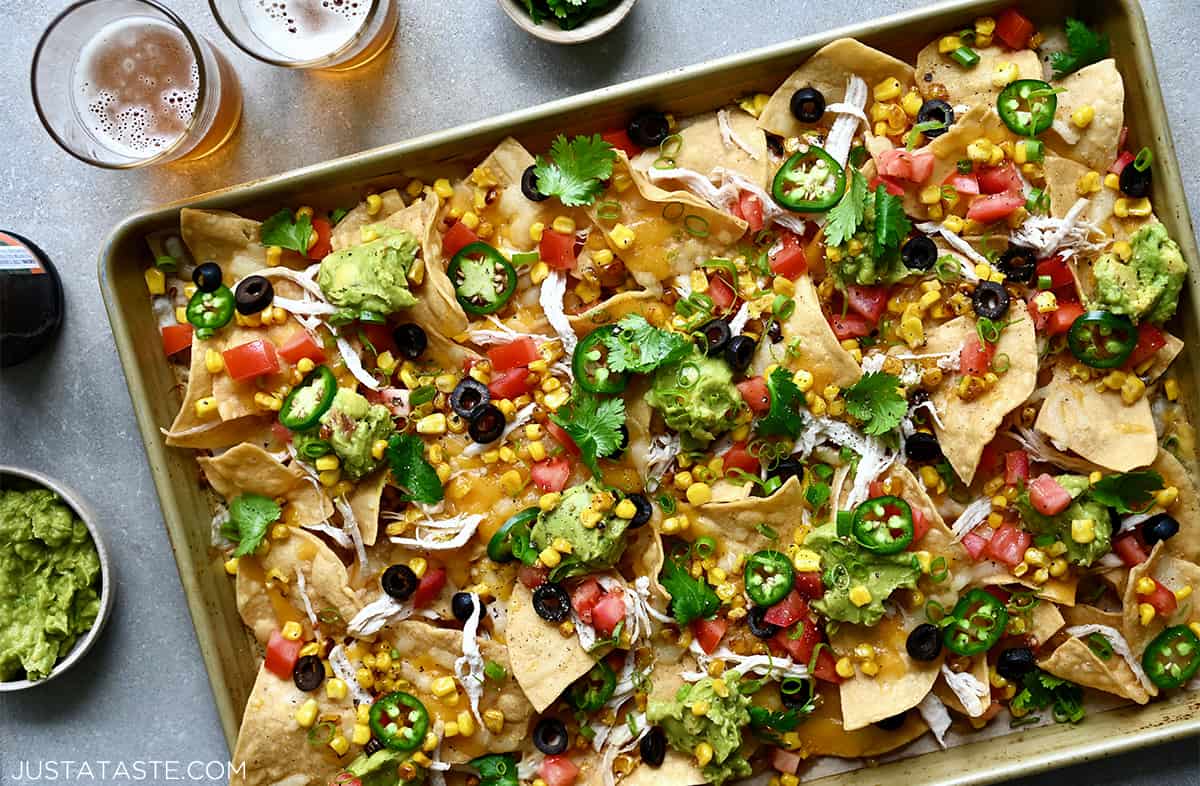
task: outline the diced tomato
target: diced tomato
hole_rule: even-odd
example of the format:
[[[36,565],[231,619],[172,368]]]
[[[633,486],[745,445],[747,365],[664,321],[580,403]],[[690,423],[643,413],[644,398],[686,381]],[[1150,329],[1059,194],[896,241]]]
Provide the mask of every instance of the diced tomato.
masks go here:
[[[1043,473],[1029,483],[1029,493],[1030,501],[1035,510],[1045,516],[1054,516],[1067,509],[1073,501],[1070,493],[1049,474]]]
[[[751,454],[747,448],[747,441],[734,442],[726,452],[721,455],[724,470],[738,469],[755,476],[759,474],[761,465],[757,457]]]
[[[445,568],[439,565],[429,564],[413,596],[413,604],[415,608],[424,608],[433,602],[441,593],[447,582],[447,572]]]
[[[280,369],[278,356],[274,344],[268,340],[257,339],[222,352],[226,370],[233,380],[242,381],[263,375],[277,373]]]
[[[1110,173],[1120,175],[1126,166],[1133,162],[1136,158],[1134,154],[1128,151],[1122,151],[1118,157],[1107,171]]]
[[[961,195],[977,195],[981,193],[980,185],[977,176],[973,173],[965,173],[954,172],[945,178],[942,185],[948,185],[952,187]]]
[[[991,595],[1003,603],[1008,603],[1012,596],[1010,592],[1002,587],[997,585],[990,585],[983,588],[985,592]]]
[[[602,134],[601,138],[615,148],[624,152],[631,159],[641,153],[643,149],[635,143],[632,140],[625,129],[619,129]]]
[[[534,589],[547,581],[548,577],[548,568],[540,565],[536,567],[521,564],[518,568],[517,576],[519,581],[525,586],[530,589]]]
[[[544,758],[537,771],[540,778],[549,786],[571,786],[578,777],[580,770],[566,755],[551,755]]]
[[[626,609],[623,592],[618,591],[604,594],[596,603],[592,611],[593,620],[592,624],[601,635],[607,638],[612,636],[618,623],[625,617]],[[725,620],[718,621],[724,626]]]
[[[1113,551],[1119,556],[1126,567],[1133,567],[1146,561],[1149,557],[1149,553],[1136,532],[1124,535],[1113,540]]]
[[[1014,485],[1027,481],[1029,476],[1029,455],[1023,450],[1013,450],[1005,453],[1005,484]]]
[[[910,505],[912,514],[913,526],[913,538],[912,542],[908,548],[909,551],[915,551],[919,549],[918,545],[922,539],[929,530],[931,526],[929,519],[921,508]]]
[[[273,437],[280,443],[287,444],[291,442],[292,438],[292,432],[287,428],[277,421],[271,424],[271,429]]]
[[[837,685],[845,681],[836,671],[836,660],[832,652],[826,648],[822,648],[817,658],[813,674],[817,679]]]
[[[1127,146],[1129,131],[1129,127],[1126,125],[1122,125],[1119,135],[1117,149],[1120,150],[1125,150]]]
[[[877,176],[869,182],[869,189],[873,194],[879,185],[884,185],[887,192],[894,196],[903,196],[905,192],[904,188],[900,185],[894,182],[894,180],[887,177]]]
[[[874,286],[867,286],[851,285],[846,288],[846,297],[849,308],[875,325],[886,309],[888,296],[888,287],[880,285]]]
[[[967,218],[985,224],[989,224],[1004,219],[1026,203],[1026,199],[1022,194],[1006,193],[1000,193],[977,197],[973,200],[967,212]]]
[[[764,227],[764,214],[762,202],[757,195],[747,191],[741,191],[733,211],[736,216],[741,218],[747,222],[748,228],[751,232],[758,232]]]
[[[770,260],[770,267],[773,273],[794,280],[807,271],[807,260],[801,238],[791,232],[784,232],[781,237],[782,247]]]
[[[545,229],[539,244],[539,256],[550,268],[558,270],[567,270],[573,267],[576,261],[575,252],[575,234],[566,234],[549,229]]]
[[[826,316],[828,321],[838,341],[867,336],[874,331],[875,325],[857,313],[851,312],[843,314],[839,311]]]
[[[604,594],[604,590],[595,578],[587,578],[571,591],[571,603],[576,614],[585,624],[592,624],[592,613],[596,604]]]
[[[488,386],[489,392],[493,399],[513,399],[530,392],[535,386],[534,376],[525,366],[508,370],[493,378]]]
[[[964,535],[961,542],[971,559],[976,561],[980,559],[989,543],[988,539],[978,534],[974,530]]]
[[[824,593],[824,586],[819,572],[815,571],[809,571],[805,572],[795,572],[794,585],[797,592],[806,600],[816,600],[822,598]]]
[[[978,182],[981,191],[986,194],[999,194],[1006,193],[1021,194],[1023,190],[1023,184],[1020,176],[1017,171],[1015,164],[1008,162],[1001,166],[991,166],[982,168],[978,175]]]
[[[713,653],[717,648],[728,627],[728,622],[724,617],[711,620],[701,619],[693,621],[690,626],[694,637],[704,651],[709,654]]]
[[[1124,366],[1127,370],[1135,368],[1151,358],[1162,348],[1166,345],[1166,335],[1161,329],[1147,322],[1142,322],[1138,327],[1138,342]]]
[[[552,457],[533,463],[531,470],[531,478],[535,486],[544,493],[559,492],[564,488],[571,473],[571,463],[565,456]]]
[[[165,355],[171,356],[191,346],[193,333],[193,326],[184,322],[183,324],[168,325],[162,329],[162,342]]]
[[[1076,319],[1084,313],[1084,308],[1078,303],[1060,303],[1056,310],[1047,314],[1047,318],[1044,324],[1044,329],[1047,335],[1055,336],[1067,333]]]
[[[443,254],[447,259],[452,257],[463,248],[479,240],[478,236],[460,220],[450,227],[445,233],[442,240]]]
[[[509,343],[495,346],[487,350],[486,354],[491,362],[493,373],[501,373],[516,368],[526,367],[532,362],[540,358],[537,346],[531,337],[523,336]]]
[[[928,179],[932,172],[934,164],[934,155],[930,152],[912,152],[897,148],[884,151],[877,156],[876,160],[879,172],[882,177],[909,181],[915,183],[921,183]]]
[[[567,432],[552,421],[548,420],[544,424],[547,431],[554,440],[570,455],[577,458],[582,455],[580,450],[577,445]]]
[[[306,329],[298,329],[278,350],[279,355],[290,364],[295,365],[301,360],[307,358],[318,364],[325,362],[326,358],[324,350]],[[386,351],[375,344],[368,333],[368,340],[372,340],[372,344],[381,352]]]
[[[770,394],[764,377],[756,376],[737,383],[737,387],[743,399],[754,415],[759,416],[765,414],[770,408]]]
[[[982,376],[990,371],[996,345],[984,341],[975,335],[970,335],[963,344],[960,354],[960,369],[963,375]]]
[[[310,259],[317,260],[321,260],[332,251],[331,244],[332,225],[326,218],[313,218],[311,222],[313,230],[317,238],[316,242],[308,249],[307,255]]]
[[[721,312],[730,310],[736,301],[737,297],[736,292],[720,275],[715,275],[711,277],[707,293],[714,303],[716,309]]]
[[[1145,595],[1141,594],[1137,596],[1140,602],[1147,603],[1154,607],[1157,615],[1164,618],[1173,615],[1178,606],[1177,599],[1171,590],[1156,579],[1151,578],[1155,585],[1155,590],[1151,593]]]
[[[793,589],[785,598],[769,608],[764,617],[765,622],[787,628],[796,622],[809,616],[809,607],[807,602],[797,590]]]
[[[1003,454],[1000,449],[1001,446],[997,438],[986,444],[981,454],[976,474],[983,473],[989,475],[997,474],[1001,469],[1003,462]]]
[[[1050,290],[1056,290],[1069,286],[1073,287],[1075,282],[1074,276],[1067,262],[1061,256],[1056,255],[1039,261],[1036,266],[1036,279],[1047,275],[1050,280]]]
[[[393,325],[385,324],[359,322],[356,326],[356,330],[361,330],[377,353],[390,352],[395,356],[399,356],[399,350],[393,335]]]
[[[1023,560],[1026,549],[1032,544],[1032,535],[1016,526],[1010,523],[1004,523],[1000,528],[996,529],[985,550],[985,555],[989,558],[1010,566],[1015,566]]]
[[[288,680],[292,679],[294,667],[299,657],[299,653],[304,644],[301,640],[292,641],[283,637],[281,631],[277,629],[271,632],[266,650],[264,665],[266,669],[282,679]]]
[[[803,759],[799,754],[780,748],[772,748],[769,761],[772,768],[778,772],[786,774],[796,774]]]
[[[875,479],[870,482],[868,490],[871,497],[877,497],[886,495],[883,485],[883,482],[879,479]]]
[[[1035,30],[1033,23],[1017,9],[1009,8],[1002,11],[996,19],[995,37],[999,39],[1010,49],[1018,50],[1027,48],[1029,41]]]

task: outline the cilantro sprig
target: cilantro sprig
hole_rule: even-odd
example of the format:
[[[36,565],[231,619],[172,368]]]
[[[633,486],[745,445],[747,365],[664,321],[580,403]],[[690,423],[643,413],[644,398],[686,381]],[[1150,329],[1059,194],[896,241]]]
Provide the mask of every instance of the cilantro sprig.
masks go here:
[[[1153,493],[1164,488],[1164,480],[1160,474],[1151,470],[1124,473],[1118,473],[1106,476],[1090,487],[1089,494],[1093,500],[1122,514],[1140,513],[1153,501]]]
[[[883,258],[886,254],[898,251],[903,240],[912,231],[912,225],[905,213],[901,198],[889,193],[885,185],[881,184],[876,188],[874,203],[874,227],[876,248],[875,253],[876,258]]]
[[[768,413],[758,421],[756,428],[758,433],[767,436],[781,436],[798,437],[803,430],[805,425],[802,409],[805,405],[804,395],[793,380],[791,374],[783,368],[776,368],[767,378],[767,386],[770,396],[770,403]]]
[[[847,411],[863,422],[865,434],[876,436],[889,432],[900,424],[907,411],[907,401],[900,391],[900,381],[895,375],[879,372],[872,372],[864,375],[844,393]]]
[[[601,476],[598,459],[615,452],[620,446],[623,439],[622,428],[626,420],[625,404],[621,398],[602,399],[582,392],[575,392],[568,403],[551,416],[551,420],[567,432],[581,452],[583,461],[592,471],[595,476]]]
[[[1073,18],[1068,18],[1064,26],[1068,45],[1067,51],[1054,52],[1049,58],[1056,78],[1060,78],[1104,59],[1109,56],[1110,44],[1108,36],[1094,31],[1081,21]]]
[[[661,583],[671,596],[670,609],[678,624],[683,627],[695,620],[710,617],[720,609],[720,599],[703,578],[695,578],[676,558],[668,558],[664,563],[660,578]]]
[[[236,496],[229,504],[229,520],[220,526],[221,535],[238,544],[232,556],[241,557],[254,553],[261,543],[271,524],[279,520],[282,508],[272,499],[254,492]]]
[[[425,504],[435,504],[443,499],[444,493],[442,484],[435,469],[424,459],[424,448],[422,440],[418,436],[407,434],[395,434],[389,439],[385,454],[395,483],[402,489],[402,501],[413,501]]]
[[[1010,707],[1023,715],[1031,711],[1051,708],[1054,719],[1059,723],[1077,723],[1083,719],[1086,713],[1082,703],[1083,692],[1079,685],[1037,669],[1024,675],[1022,682],[1023,687],[1011,700]]]
[[[846,242],[853,236],[865,219],[868,193],[868,183],[865,177],[858,169],[851,171],[851,181],[840,201],[829,211],[824,229],[826,245],[839,246]]]
[[[690,350],[691,342],[682,334],[654,327],[642,315],[630,314],[617,323],[617,330],[605,335],[603,340],[608,351],[605,363],[611,372],[647,374],[663,365],[668,365],[682,359]]]
[[[538,191],[545,195],[558,197],[563,205],[572,207],[591,205],[603,190],[603,182],[611,177],[616,156],[615,149],[598,134],[591,136],[579,136],[568,141],[564,135],[559,135],[552,144],[549,153],[549,160],[538,155],[534,169]]]
[[[480,786],[518,786],[517,762],[512,754],[491,754],[473,759],[468,764],[479,772]]]
[[[264,246],[276,246],[295,251],[303,255],[307,255],[313,230],[310,216],[306,212],[294,217],[291,210],[283,208],[262,223],[260,233],[261,241]]]

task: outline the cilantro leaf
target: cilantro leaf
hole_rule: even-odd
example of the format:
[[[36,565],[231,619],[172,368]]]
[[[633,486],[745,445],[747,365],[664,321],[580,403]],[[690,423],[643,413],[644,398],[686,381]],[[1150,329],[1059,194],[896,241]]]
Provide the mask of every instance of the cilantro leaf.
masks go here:
[[[794,438],[799,436],[805,425],[802,409],[805,405],[804,396],[793,380],[791,374],[783,368],[776,368],[767,378],[767,385],[770,396],[770,403],[768,413],[760,419],[756,427],[757,432],[766,436],[786,435]]]
[[[1125,514],[1140,512],[1152,501],[1154,492],[1164,488],[1164,481],[1161,475],[1154,471],[1148,470],[1135,472],[1113,474],[1104,477],[1090,488],[1089,493],[1093,500],[1108,507],[1116,509],[1118,513]]]
[[[710,617],[720,609],[720,599],[703,578],[694,578],[675,558],[669,558],[664,563],[660,578],[661,583],[671,596],[670,610],[679,625],[684,627],[694,620]]]
[[[1108,36],[1091,30],[1085,23],[1073,18],[1067,18],[1065,29],[1068,46],[1068,51],[1054,52],[1049,58],[1056,78],[1060,78],[1106,58],[1109,54],[1110,44]]]
[[[616,156],[614,148],[597,134],[593,136],[578,136],[568,142],[564,135],[559,135],[551,145],[549,162],[540,156],[536,158],[535,170],[538,191],[549,196],[557,196],[564,206],[580,206],[591,205],[603,189],[603,181],[611,177]]]
[[[889,250],[898,250],[904,238],[910,233],[912,226],[905,213],[902,200],[898,197],[888,193],[885,185],[881,184],[876,188],[874,205],[875,257],[882,258]]]
[[[620,398],[602,399],[580,392],[573,395],[569,403],[551,416],[552,421],[565,430],[579,448],[583,460],[596,477],[601,475],[597,458],[614,453],[620,446],[623,439],[622,429],[626,417],[624,401]]]
[[[472,759],[468,764],[479,772],[480,786],[518,786],[517,762],[512,754],[492,754]]]
[[[307,255],[312,232],[311,218],[306,212],[294,219],[292,211],[285,208],[280,210],[262,223],[260,232],[261,242],[264,246],[277,246],[295,251],[303,255]]]
[[[1010,707],[1022,715],[1034,710],[1039,710],[1053,707],[1053,715],[1057,723],[1078,723],[1086,715],[1082,704],[1083,692],[1080,686],[1038,669],[1023,675],[1022,682],[1023,687],[1010,702]]]
[[[654,327],[642,315],[632,314],[621,319],[616,330],[604,336],[603,341],[608,350],[605,363],[612,372],[648,373],[661,366],[676,362],[688,354],[692,343],[684,335]]]
[[[868,182],[861,172],[856,169],[851,171],[851,181],[845,193],[836,206],[829,211],[825,227],[825,241],[827,245],[840,246],[851,238],[865,219]]]
[[[229,520],[220,527],[223,536],[239,543],[232,556],[241,557],[254,553],[262,542],[270,525],[281,517],[281,508],[273,499],[255,493],[247,493],[235,497],[229,504]]]
[[[881,372],[872,372],[864,375],[853,386],[846,390],[844,396],[848,413],[863,421],[865,434],[877,436],[881,435],[897,427],[907,412],[907,402],[899,389],[900,382],[896,376]]]
[[[425,460],[423,442],[418,436],[407,434],[394,434],[389,440],[385,453],[394,481],[403,491],[402,500],[419,502],[426,504],[435,504],[443,499],[443,487],[435,469]]]

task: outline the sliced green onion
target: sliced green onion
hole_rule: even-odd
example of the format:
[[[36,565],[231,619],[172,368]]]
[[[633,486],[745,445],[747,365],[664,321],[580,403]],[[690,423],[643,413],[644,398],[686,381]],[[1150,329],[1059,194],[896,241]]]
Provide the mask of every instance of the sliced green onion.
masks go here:
[[[1041,214],[1049,213],[1049,194],[1044,189],[1038,188],[1034,188],[1027,199],[1025,207],[1030,213]]]
[[[683,216],[685,209],[682,203],[676,203],[672,202],[663,207],[661,214],[664,219],[671,221],[677,220]]]
[[[662,142],[659,147],[660,156],[675,159],[682,149],[684,141],[681,134],[676,133],[668,136]]]
[[[176,258],[168,254],[156,255],[155,264],[157,268],[165,272],[176,272],[178,265]]]
[[[1142,172],[1146,171],[1152,164],[1154,158],[1153,153],[1149,147],[1143,147],[1137,155],[1132,164],[1135,170]]]
[[[960,159],[956,165],[957,171],[962,174],[969,174],[973,172],[973,162],[969,159]]]
[[[702,536],[693,543],[692,550],[693,555],[701,559],[706,559],[713,556],[716,551],[716,541],[712,537],[706,536]]]
[[[674,159],[661,156],[654,160],[652,164],[653,168],[662,170],[675,169],[676,163]]]
[[[620,203],[614,200],[605,200],[597,203],[596,212],[597,217],[603,220],[613,221],[619,219],[621,212],[621,208]]]
[[[772,476],[762,483],[762,485],[764,496],[769,496],[779,489],[782,485],[781,479],[777,476]]]
[[[949,571],[947,566],[947,562],[944,556],[938,556],[930,563],[930,579],[935,583],[940,583],[946,580],[949,576]]]
[[[950,255],[944,255],[937,260],[934,267],[935,274],[939,281],[946,282],[956,281],[961,277],[961,268],[957,259]]]
[[[736,292],[737,288],[738,272],[736,267],[732,261],[726,258],[712,258],[702,263],[701,267],[705,269],[715,269],[720,270],[729,274],[729,278],[728,282]]]
[[[330,221],[332,225],[336,225],[347,215],[349,211],[348,209],[339,207],[332,210],[329,214]]]
[[[1009,370],[1011,366],[1011,359],[1007,353],[998,353],[993,357],[992,370],[997,373],[1003,373]]]
[[[940,121],[931,120],[915,124],[906,137],[906,150],[910,151],[914,149],[923,134],[928,131],[939,130],[946,128],[946,124]]]
[[[1041,140],[1035,139],[1028,139],[1021,141],[1024,147],[1025,157],[1027,162],[1034,163],[1042,162],[1044,159],[1044,144]]]
[[[709,236],[709,222],[707,218],[693,214],[689,214],[684,219],[684,229],[692,235],[699,238],[705,238]]]
[[[540,259],[540,254],[536,251],[531,251],[527,252],[519,252],[512,254],[511,261],[514,266],[520,266],[537,263]]]
[[[795,307],[795,300],[784,295],[778,293],[773,300],[772,310],[775,315],[782,320],[786,320],[794,313]]]
[[[756,531],[764,537],[770,540],[777,540],[779,536],[776,531],[764,522],[760,522],[756,527]]]
[[[941,603],[934,599],[928,599],[924,607],[924,614],[928,622],[939,626],[947,617],[945,607]]]
[[[869,152],[865,146],[860,145],[853,148],[850,152],[849,161],[854,168],[860,168],[866,161],[869,157]]]
[[[318,620],[321,624],[334,625],[343,624],[344,621],[339,612],[331,608],[327,608],[317,614]]]
[[[664,493],[657,498],[660,507],[664,513],[669,516],[676,511],[676,501],[673,496]]]
[[[328,744],[334,737],[337,731],[336,725],[330,721],[321,721],[309,729],[307,736],[307,741],[309,745],[315,748],[319,748]]]
[[[332,449],[331,444],[325,440],[318,439],[306,442],[297,452],[300,457],[307,460],[312,461],[328,454]]]
[[[1037,286],[1039,290],[1049,290],[1052,285],[1052,277],[1048,275],[1039,275],[1037,281]]]
[[[965,68],[974,68],[980,61],[980,55],[971,48],[963,45],[950,54],[950,57]]]

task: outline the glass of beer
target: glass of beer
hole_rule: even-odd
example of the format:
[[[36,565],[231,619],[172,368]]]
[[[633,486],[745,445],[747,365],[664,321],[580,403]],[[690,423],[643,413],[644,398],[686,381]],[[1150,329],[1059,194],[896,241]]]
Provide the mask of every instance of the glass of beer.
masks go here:
[[[108,168],[127,169],[170,161],[198,159],[213,153],[234,133],[241,115],[243,96],[230,64],[209,42],[193,34],[176,14],[153,0],[83,0],[68,7],[49,26],[35,49],[31,76],[34,105],[46,129],[61,147],[84,162]]]
[[[338,70],[342,71],[360,67],[377,57],[392,39],[396,28],[398,12],[396,0],[208,0],[219,25],[234,43],[251,56],[270,64],[289,68]]]

